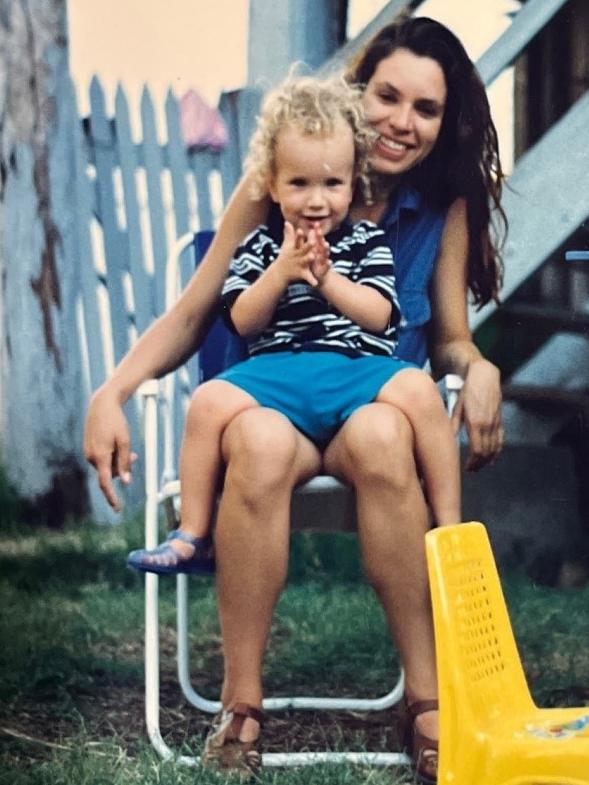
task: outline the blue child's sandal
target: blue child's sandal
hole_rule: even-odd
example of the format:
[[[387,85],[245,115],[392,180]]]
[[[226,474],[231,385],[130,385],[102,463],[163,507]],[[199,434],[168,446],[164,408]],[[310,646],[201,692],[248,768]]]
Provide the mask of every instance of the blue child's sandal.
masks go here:
[[[170,533],[165,541],[153,549],[141,549],[132,551],[127,557],[127,565],[139,571],[161,574],[176,574],[180,573],[197,574],[212,574],[215,570],[215,560],[212,540],[210,536],[200,538],[194,537],[180,530],[175,530]],[[193,554],[186,558],[176,550],[170,543],[174,540],[179,540],[194,547]]]

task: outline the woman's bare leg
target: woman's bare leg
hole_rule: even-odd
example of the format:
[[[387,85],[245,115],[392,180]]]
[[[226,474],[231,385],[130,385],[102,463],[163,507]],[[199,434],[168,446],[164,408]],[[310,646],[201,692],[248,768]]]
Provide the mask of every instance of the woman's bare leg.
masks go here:
[[[223,706],[230,707],[237,702],[245,702],[259,708],[262,700],[261,668],[273,611],[286,577],[288,558],[290,500],[294,486],[317,473],[320,467],[320,456],[315,446],[294,428],[284,415],[269,409],[259,408],[243,412],[229,424],[222,439],[222,453],[227,466],[224,487],[217,518],[215,540],[219,612],[223,639],[225,672],[222,696]],[[257,737],[258,727],[255,721],[246,719],[240,736],[243,741]]]
[[[459,452],[452,426],[436,384],[426,372],[418,369],[405,369],[396,374],[380,389],[376,401],[392,404],[405,415],[413,429],[416,458],[425,483],[427,499],[437,525],[455,524],[461,522],[461,497]]]
[[[356,491],[358,520],[358,532],[366,573],[384,608],[388,624],[398,648],[406,679],[406,694],[410,702],[429,699],[437,695],[434,635],[425,553],[424,536],[429,527],[429,514],[419,480],[413,455],[413,431],[406,417],[389,404],[374,403],[357,410],[345,424],[327,449],[324,459],[325,470],[354,485]],[[432,738],[438,738],[437,712],[429,712],[418,716],[416,723],[421,732]]]

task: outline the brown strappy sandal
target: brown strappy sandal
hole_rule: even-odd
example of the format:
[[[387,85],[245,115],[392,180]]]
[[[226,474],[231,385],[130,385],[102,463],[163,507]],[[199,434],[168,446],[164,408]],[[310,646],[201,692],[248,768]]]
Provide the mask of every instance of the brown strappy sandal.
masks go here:
[[[204,766],[217,767],[225,772],[234,774],[245,780],[251,778],[260,769],[262,760],[258,747],[259,739],[246,742],[238,738],[246,718],[253,718],[262,728],[264,721],[264,715],[262,711],[245,703],[237,703],[230,709],[224,709],[214,718],[211,730],[206,739],[201,761]]]
[[[423,785],[436,785],[437,781],[438,761],[438,741],[430,738],[418,731],[415,725],[415,721],[418,716],[427,712],[439,710],[438,699],[416,701],[411,704],[406,702],[407,721],[405,731],[405,746],[411,757],[417,779]]]

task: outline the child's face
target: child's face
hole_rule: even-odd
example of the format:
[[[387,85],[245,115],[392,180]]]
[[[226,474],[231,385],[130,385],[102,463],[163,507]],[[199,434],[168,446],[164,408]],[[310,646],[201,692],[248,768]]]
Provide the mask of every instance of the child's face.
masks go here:
[[[306,236],[315,223],[319,225],[324,236],[338,227],[346,216],[352,199],[354,172],[354,145],[352,128],[343,119],[337,123],[333,134],[318,136],[305,135],[295,127],[287,126],[278,135],[275,156],[275,173],[269,190],[274,201],[279,203],[284,219],[292,224],[295,229],[302,229]]]

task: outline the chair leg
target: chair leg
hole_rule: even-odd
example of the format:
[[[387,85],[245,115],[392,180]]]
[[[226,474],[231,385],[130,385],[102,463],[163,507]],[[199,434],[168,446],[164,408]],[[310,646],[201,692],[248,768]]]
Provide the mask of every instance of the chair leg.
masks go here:
[[[180,765],[195,766],[201,761],[198,757],[179,755],[166,744],[161,735],[160,720],[158,574],[146,573],[145,578],[145,712],[148,735],[155,750],[165,760],[173,759]],[[157,381],[144,383],[142,392],[145,400],[145,475],[146,495],[145,518],[145,548],[153,548],[157,543],[158,526],[157,463]],[[329,752],[325,753],[268,753],[263,755],[263,766],[296,766],[330,762],[335,763],[349,762],[370,765],[408,765],[409,759],[402,753],[364,753]],[[300,697],[266,699],[263,708],[270,710],[293,708],[359,710],[382,710],[394,705],[403,695],[403,672],[391,693],[376,699],[349,699]],[[183,692],[191,703],[205,711],[216,712],[220,706],[219,702],[206,700],[192,689],[189,676],[187,617],[187,575],[178,575],[177,583],[178,673]]]
[[[196,691],[191,684],[188,651],[189,647],[188,636],[188,611],[187,592],[188,576],[184,574],[178,574],[176,579],[177,593],[177,668],[179,681],[183,694],[190,703],[204,712],[215,713],[221,710],[221,702],[206,699]]]
[[[146,572],[145,579],[145,714],[148,735],[152,745],[164,761],[174,759],[179,765],[196,766],[201,760],[197,757],[179,755],[166,744],[161,735],[160,728],[160,711],[159,652],[158,575]]]
[[[157,753],[165,760],[174,759],[178,765],[194,766],[200,763],[200,757],[179,755],[166,744],[161,735],[159,723],[160,714],[159,693],[159,634],[158,611],[158,578],[156,574],[147,573],[145,587],[145,700],[147,729],[150,740]],[[410,764],[409,758],[403,753],[335,752],[304,752],[300,753],[265,753],[262,757],[262,765],[266,767],[293,767],[326,763],[351,763],[357,765],[388,766],[406,766]],[[192,690],[189,679],[187,651],[188,647],[186,602],[187,592],[187,575],[181,575],[177,584],[178,607],[178,672],[184,694],[190,699],[191,692],[198,702],[194,704],[205,711],[215,711],[220,704],[205,699]],[[314,708],[314,703],[325,701],[338,704],[326,708],[342,708],[341,703],[359,703],[350,699],[287,698],[270,700],[273,709],[282,707],[276,704],[283,699],[287,703],[283,707]],[[297,705],[296,701],[309,701],[309,704]],[[402,674],[400,678],[402,692]]]
[[[158,597],[159,582],[157,574],[145,573],[145,713],[148,736],[154,748],[165,761],[176,757],[176,753],[168,747],[160,735],[159,628]],[[145,515],[145,546],[149,549],[156,547],[158,535],[158,498],[157,494],[158,480],[157,442],[158,438],[157,413],[158,381],[150,380],[142,385],[141,393],[144,398],[145,462],[145,488],[146,492]],[[196,765],[200,759],[186,756],[178,756],[177,761],[185,765]]]
[[[309,696],[270,698],[264,699],[263,708],[267,711],[281,711],[289,709],[371,711],[382,711],[392,707],[401,701],[404,693],[404,674],[401,668],[398,679],[391,691],[380,697],[371,699],[361,698],[328,698]],[[187,596],[188,576],[180,573],[177,577],[177,657],[178,675],[183,694],[191,704],[205,712],[215,713],[221,709],[221,702],[208,700],[195,691],[191,683],[188,650],[188,603]]]

